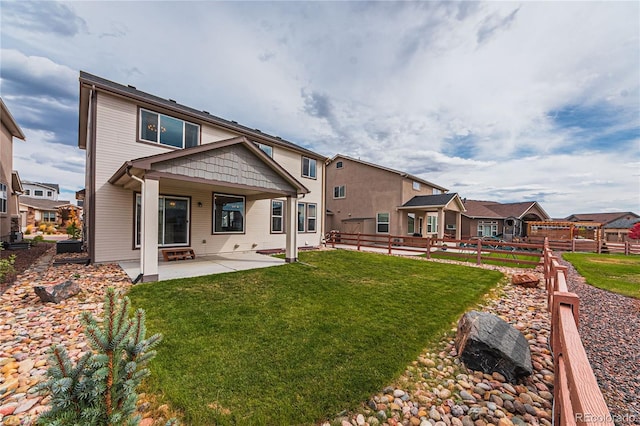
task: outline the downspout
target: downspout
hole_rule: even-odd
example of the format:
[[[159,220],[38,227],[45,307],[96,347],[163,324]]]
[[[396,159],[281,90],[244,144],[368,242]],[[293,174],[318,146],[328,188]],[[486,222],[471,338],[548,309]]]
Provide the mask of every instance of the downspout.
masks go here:
[[[126,168],[126,174],[133,179],[139,182],[141,186],[141,222],[140,226],[141,226],[140,263],[140,272],[138,276],[134,279],[132,283],[135,284],[144,276],[144,253],[145,247],[144,240],[145,208],[145,204],[142,197],[144,196],[145,183],[144,180],[130,173],[130,166]]]

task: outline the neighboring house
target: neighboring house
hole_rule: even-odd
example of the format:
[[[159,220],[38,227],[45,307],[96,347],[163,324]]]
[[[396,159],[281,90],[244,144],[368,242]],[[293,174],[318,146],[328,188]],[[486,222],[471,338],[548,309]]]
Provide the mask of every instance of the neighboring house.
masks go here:
[[[86,150],[86,176],[84,201],[85,243],[93,263],[140,259],[143,282],[157,280],[160,250],[170,247],[189,247],[198,255],[210,255],[227,252],[285,248],[287,261],[297,261],[298,246],[316,246],[321,243],[324,227],[324,199],[323,190],[325,157],[290,142],[186,106],[81,71],[80,75],[79,148]]]
[[[593,222],[602,224],[601,237],[603,241],[612,242],[624,242],[628,240],[627,234],[632,226],[636,223],[640,221],[640,216],[632,212],[615,212],[611,213],[597,213],[575,214],[569,216],[564,220],[572,222]]]
[[[0,117],[2,132],[1,130],[0,151],[0,242],[12,242],[19,239],[20,225],[20,219],[18,201],[19,195],[22,191],[22,187],[20,178],[17,172],[13,170],[13,138],[24,140],[26,139],[24,134],[3,101],[0,97]]]
[[[60,190],[58,184],[23,181],[23,186],[24,190],[23,195],[33,198],[50,200],[54,201],[58,201]]]
[[[474,237],[499,237],[507,241],[517,240],[527,236],[527,222],[550,220],[549,216],[536,201],[532,201],[513,203],[501,203],[490,201],[468,200],[463,200],[466,211],[462,214],[461,235],[463,239]],[[453,218],[447,217],[447,229],[453,225]]]
[[[80,215],[80,208],[72,204],[67,200],[52,200],[21,196],[19,201],[22,220],[22,227],[23,231],[30,225],[35,228],[35,232],[40,225],[53,225],[59,227],[63,227],[65,218],[61,214],[62,209],[71,210],[76,210],[78,215]]]
[[[459,221],[465,207],[456,193],[447,193],[448,189],[406,173],[342,155],[336,155],[326,165],[326,183],[327,229],[350,233],[404,235],[437,236],[441,237],[445,235],[445,223],[444,218],[446,211]],[[451,230],[457,235],[458,230]]]

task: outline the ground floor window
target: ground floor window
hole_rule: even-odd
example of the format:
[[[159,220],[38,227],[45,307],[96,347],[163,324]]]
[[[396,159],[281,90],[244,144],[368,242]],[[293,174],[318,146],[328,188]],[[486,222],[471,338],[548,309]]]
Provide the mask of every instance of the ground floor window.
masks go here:
[[[313,203],[298,203],[298,232],[316,232],[317,218],[317,204]]]
[[[56,220],[56,213],[51,211],[44,211],[43,213],[42,220],[45,222],[55,222]]]
[[[158,246],[189,245],[189,228],[188,224],[190,211],[190,199],[186,197],[165,196],[161,195],[158,202]],[[136,193],[135,222],[136,247],[140,247],[141,243],[141,222],[142,217],[141,200],[141,195]]]
[[[408,216],[408,220],[407,233],[410,234],[410,235],[415,233],[415,214],[411,213],[409,213]]]
[[[428,216],[427,219],[427,233],[437,233],[437,216]]]
[[[284,202],[281,200],[272,200],[271,207],[271,233],[281,233],[285,230],[283,228],[284,206]]]
[[[482,237],[483,236],[496,236],[498,232],[498,225],[497,221],[479,221],[478,226],[478,236]]]
[[[244,233],[245,199],[245,197],[225,194],[214,194],[214,210],[213,215],[214,229],[214,233]]]
[[[377,233],[389,233],[389,213],[377,213]]]

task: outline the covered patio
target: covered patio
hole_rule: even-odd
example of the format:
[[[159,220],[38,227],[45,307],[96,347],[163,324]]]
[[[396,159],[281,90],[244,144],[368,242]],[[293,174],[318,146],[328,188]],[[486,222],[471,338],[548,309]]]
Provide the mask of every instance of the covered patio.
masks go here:
[[[240,253],[234,253],[197,257],[193,259],[178,261],[158,261],[158,281],[173,279],[197,277],[207,275],[231,272],[276,266],[282,265],[286,263],[284,259],[277,258],[272,256],[260,254],[255,252],[244,252]],[[140,276],[140,261],[125,261],[118,264],[134,282]]]
[[[130,262],[125,262],[122,267],[137,275],[132,279],[144,282],[173,278],[252,268],[266,263],[270,266],[281,261],[249,253],[268,244],[264,236],[269,232],[249,222],[261,216],[259,211],[252,213],[251,206],[258,200],[281,199],[284,212],[282,218],[287,262],[297,261],[297,197],[306,195],[310,191],[254,144],[242,136],[226,140],[127,161],[108,181],[113,185],[131,191],[135,196],[135,222],[134,244],[139,256],[136,267]],[[167,263],[160,261],[161,250],[180,247],[195,251],[195,259]]]
[[[463,203],[457,193],[445,193],[440,194],[421,196],[416,196],[397,209],[403,211],[407,216],[411,214],[413,215],[418,224],[415,228],[419,234],[423,235],[428,234],[434,234],[439,238],[443,238],[445,234],[445,212],[455,212],[455,239],[461,239],[461,213],[466,211]],[[435,219],[436,229],[429,231],[429,218]],[[427,223],[426,233],[423,229],[422,223]]]

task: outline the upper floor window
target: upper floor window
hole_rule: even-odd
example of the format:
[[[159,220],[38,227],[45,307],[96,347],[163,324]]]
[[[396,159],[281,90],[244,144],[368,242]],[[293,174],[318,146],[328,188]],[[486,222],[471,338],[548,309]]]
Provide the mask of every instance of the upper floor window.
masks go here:
[[[435,188],[432,190],[432,194],[435,195],[442,194],[442,191],[439,189]]]
[[[7,213],[7,204],[8,196],[7,185],[3,183],[0,183],[0,213]]]
[[[24,195],[29,196],[31,191],[29,190],[31,189],[25,189],[24,194]]]
[[[412,188],[413,186],[413,190],[418,190],[418,192],[421,188],[421,184],[419,182],[413,181]]]
[[[43,190],[34,190],[34,195],[37,196],[42,196],[44,195]]]
[[[340,185],[342,186],[335,186],[334,189],[334,194],[333,198],[337,199],[340,198],[345,198],[346,196],[346,192],[345,185]]]
[[[53,194],[52,191],[47,191],[47,197],[52,197]]]
[[[302,157],[302,176],[304,177],[313,178],[315,179],[317,175],[316,170],[316,161],[317,160],[306,157]]]
[[[343,168],[343,163],[342,161],[338,161],[336,164],[336,168],[339,169]]]
[[[264,152],[270,157],[273,158],[273,148],[272,146],[260,143],[256,143],[256,144],[260,150],[261,149]]]
[[[144,109],[140,109],[140,131],[139,135],[140,139],[144,141],[166,145],[178,148],[187,148],[197,146],[199,142],[200,126],[186,121],[150,111]]]

